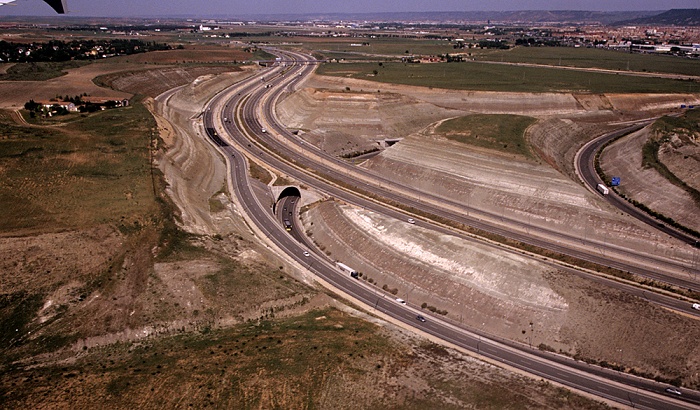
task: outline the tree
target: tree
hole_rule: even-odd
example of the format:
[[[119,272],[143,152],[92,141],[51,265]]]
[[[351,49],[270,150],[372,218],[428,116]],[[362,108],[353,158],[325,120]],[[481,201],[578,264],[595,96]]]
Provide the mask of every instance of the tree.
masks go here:
[[[37,103],[32,99],[30,99],[26,104],[25,102],[24,108],[29,111],[36,111],[40,106],[41,108],[41,104]]]

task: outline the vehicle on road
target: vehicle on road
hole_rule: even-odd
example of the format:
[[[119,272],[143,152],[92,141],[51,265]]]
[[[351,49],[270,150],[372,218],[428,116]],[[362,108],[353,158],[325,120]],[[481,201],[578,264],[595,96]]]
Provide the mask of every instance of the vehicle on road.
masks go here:
[[[284,219],[284,224],[285,228],[287,231],[291,231],[292,229],[292,225],[290,220],[288,219]]]
[[[408,218],[407,221],[410,224],[415,224],[415,220],[412,218]]]
[[[304,251],[303,254],[305,257],[309,257],[310,255],[311,254],[307,251]]]
[[[354,278],[359,279],[359,275],[357,271],[347,265],[344,264],[340,262],[335,263],[341,270],[346,272],[350,274],[350,276]]]
[[[696,310],[700,310],[700,303],[693,303],[692,306],[692,308]]]
[[[395,299],[397,303],[401,304],[406,305],[406,301],[400,298],[397,298]]]
[[[266,133],[268,131],[264,128],[262,128],[261,131],[262,133]]]
[[[418,315],[417,317],[416,315],[416,319],[421,322],[426,322],[425,316],[424,318],[422,315]]]
[[[598,184],[597,186],[597,190],[602,194],[604,195],[608,195],[609,193],[609,189],[603,184]]]
[[[669,387],[665,389],[665,392],[671,394],[679,396],[683,394],[682,393],[681,391],[677,389],[672,387]]]

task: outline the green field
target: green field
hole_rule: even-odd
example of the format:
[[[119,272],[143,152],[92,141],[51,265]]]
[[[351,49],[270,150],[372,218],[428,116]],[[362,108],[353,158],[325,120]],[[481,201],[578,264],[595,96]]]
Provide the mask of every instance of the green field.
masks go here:
[[[691,81],[586,72],[577,70],[507,65],[478,62],[419,64],[393,62],[377,63],[323,63],[318,69],[317,74],[354,78],[387,83],[461,90],[515,92],[537,92],[618,93],[684,93],[700,91],[700,84]]]
[[[534,123],[535,119],[530,117],[513,115],[484,115],[478,114],[452,119],[444,122],[437,127],[435,132],[444,135],[449,139],[467,144],[518,155],[531,159],[535,159],[525,138],[525,131],[527,127]]]
[[[47,62],[25,63],[18,63],[13,65],[7,69],[6,73],[0,75],[0,81],[43,81],[65,75],[67,70],[80,67],[91,63],[87,61],[67,61],[65,62]]]
[[[152,181],[149,154],[151,130],[155,125],[150,113],[136,100],[132,107],[102,111],[88,116],[70,113],[70,121],[63,126],[49,127],[23,127],[13,124],[6,113],[0,120],[0,168],[4,171],[0,175],[0,206],[5,216],[0,219],[0,231],[5,232],[28,229],[53,230],[80,228],[105,223],[114,223],[125,226],[148,224],[157,210]]]
[[[632,53],[628,52],[589,48],[557,47],[518,47],[510,50],[486,50],[474,51],[475,58],[479,61],[488,61],[539,64],[543,65],[588,68],[598,68],[612,70],[664,73],[700,76],[700,59],[688,59],[674,56]],[[694,91],[699,91],[700,87]]]

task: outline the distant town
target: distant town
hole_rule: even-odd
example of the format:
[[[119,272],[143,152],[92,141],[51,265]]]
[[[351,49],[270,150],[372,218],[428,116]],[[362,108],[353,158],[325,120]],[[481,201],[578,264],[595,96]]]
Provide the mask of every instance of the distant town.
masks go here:
[[[168,45],[135,40],[141,36],[159,34],[166,35],[199,36],[216,41],[244,40],[250,37],[284,38],[289,37],[346,38],[359,40],[351,44],[358,47],[370,45],[373,38],[417,38],[450,41],[456,49],[485,48],[510,48],[515,46],[596,47],[643,53],[658,53],[697,58],[700,54],[700,9],[687,10],[673,10],[655,15],[649,12],[631,13],[547,12],[544,16],[535,12],[454,14],[434,13],[410,13],[370,16],[301,16],[261,20],[236,20],[228,18],[208,19],[140,19],[136,20],[114,19],[95,24],[86,19],[52,20],[48,23],[30,18],[0,19],[0,28],[4,29],[0,39],[0,58],[5,62],[42,61],[64,61],[68,59],[90,59],[167,49]],[[54,41],[46,43],[23,44],[12,41],[13,29],[26,29],[39,28],[80,36],[94,33],[113,37],[108,40],[76,40],[69,42]],[[129,40],[119,41],[115,36],[123,36]]]

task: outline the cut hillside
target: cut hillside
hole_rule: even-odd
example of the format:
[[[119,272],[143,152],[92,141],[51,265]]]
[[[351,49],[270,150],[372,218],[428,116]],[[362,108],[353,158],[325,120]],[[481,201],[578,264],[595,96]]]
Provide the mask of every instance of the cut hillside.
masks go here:
[[[154,98],[163,92],[182,85],[191,83],[201,76],[208,75],[214,75],[226,72],[235,71],[241,71],[238,67],[214,66],[198,66],[193,67],[179,67],[157,68],[146,69],[135,71],[115,73],[101,76],[96,79],[97,83],[114,89],[135,94],[143,94]]]
[[[678,223],[696,231],[700,231],[700,220],[697,215],[700,210],[700,203],[697,196],[681,185],[686,183],[690,189],[697,189],[700,172],[700,146],[690,134],[682,136],[677,133],[659,135],[653,132],[651,126],[621,138],[605,148],[600,157],[600,166],[608,177],[616,176],[621,178],[621,184],[614,189],[628,197],[643,204],[654,212],[672,218]],[[644,155],[645,150],[656,152],[657,160],[670,175],[666,175],[645,162]],[[661,143],[649,143],[660,139],[664,141]]]
[[[537,227],[565,233],[588,243],[596,243],[612,252],[614,245],[632,249],[642,254],[664,249],[667,254],[683,259],[692,260],[692,254],[685,248],[678,248],[676,242],[634,219],[615,212],[594,193],[575,183],[550,167],[530,161],[524,161],[513,155],[495,154],[491,151],[478,150],[471,146],[448,140],[441,135],[433,134],[430,127],[425,133],[414,134],[362,164],[366,168],[374,171],[389,179],[422,191],[457,202],[470,209],[481,211],[480,218],[489,218],[494,223],[503,223],[502,219],[519,221],[527,225],[521,230],[534,232]]]
[[[377,288],[379,297],[400,297],[415,306],[433,307],[446,313],[447,319],[496,336],[566,353],[583,359],[601,361],[652,376],[678,380],[689,386],[699,386],[700,348],[695,341],[700,335],[700,327],[696,320],[673,313],[645,301],[553,267],[544,263],[488,245],[442,234],[364,210],[327,201],[312,207],[303,216],[304,228],[332,259],[343,262],[361,273],[360,279]]]
[[[442,118],[460,115],[458,111],[444,108],[419,101],[409,96],[387,92],[333,91],[306,88],[289,96],[278,105],[276,113],[281,122],[290,128],[305,131],[303,135],[304,139],[328,152],[338,156],[346,156],[377,148],[380,140],[406,135],[419,129],[430,123]]]

